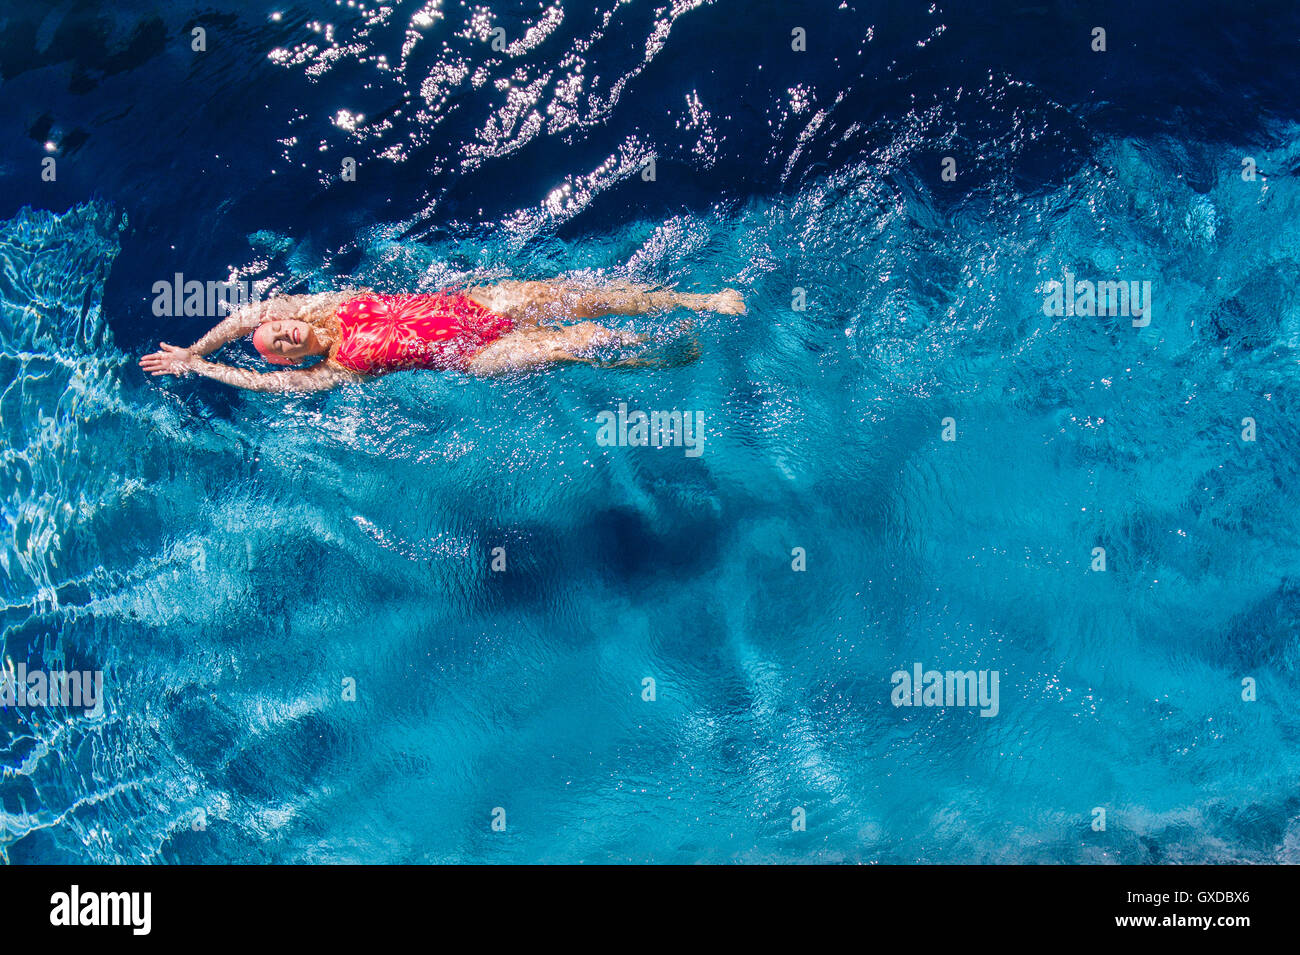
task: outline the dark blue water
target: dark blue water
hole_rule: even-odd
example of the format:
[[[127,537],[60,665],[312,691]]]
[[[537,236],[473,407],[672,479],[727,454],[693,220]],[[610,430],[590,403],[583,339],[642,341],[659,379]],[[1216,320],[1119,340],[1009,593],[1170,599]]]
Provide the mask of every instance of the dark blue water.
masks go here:
[[[11,862],[436,861],[1295,861],[1299,850],[1297,383],[1300,9],[1292,5],[720,3],[220,3],[0,5],[0,631],[6,668],[102,670],[104,711],[14,705],[0,710],[0,852]],[[161,338],[187,344],[211,321],[155,317],[152,285],[179,272],[198,280],[246,279],[268,294],[352,286],[421,291],[472,279],[570,275],[745,291],[749,315],[706,320],[695,365],[633,372],[581,368],[495,382],[417,373],[314,396],[243,395],[207,381],[146,380],[134,360]],[[893,706],[891,676],[914,666],[999,672],[999,709]],[[623,405],[703,414],[704,452],[600,445],[597,416]],[[1150,283],[1150,316],[1045,314],[1048,282],[1076,279]],[[632,322],[654,332],[677,316]]]

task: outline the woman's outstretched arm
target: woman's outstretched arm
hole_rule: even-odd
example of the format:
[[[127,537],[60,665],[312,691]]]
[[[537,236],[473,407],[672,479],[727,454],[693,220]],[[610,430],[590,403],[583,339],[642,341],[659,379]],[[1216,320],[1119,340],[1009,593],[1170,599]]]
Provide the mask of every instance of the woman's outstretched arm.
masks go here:
[[[202,356],[210,354],[230,342],[252,333],[264,322],[279,319],[294,318],[312,296],[308,295],[285,295],[244,305],[218,323],[187,350],[193,355]]]
[[[306,369],[293,369],[263,373],[207,361],[188,350],[162,342],[160,351],[140,359],[143,369],[155,376],[167,374],[178,375],[193,373],[237,387],[260,392],[307,392],[325,390],[345,382],[364,380],[355,374],[328,360]]]
[[[352,373],[329,361],[324,361],[308,369],[292,369],[263,373],[193,358],[189,369],[197,374],[237,387],[259,392],[310,392],[330,389],[342,383],[363,380],[361,376]]]

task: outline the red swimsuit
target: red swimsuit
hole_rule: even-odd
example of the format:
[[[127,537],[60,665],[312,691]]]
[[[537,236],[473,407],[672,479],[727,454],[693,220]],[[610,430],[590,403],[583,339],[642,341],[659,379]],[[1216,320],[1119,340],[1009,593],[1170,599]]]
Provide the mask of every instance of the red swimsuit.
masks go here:
[[[337,310],[342,341],[333,358],[346,368],[361,374],[371,375],[416,368],[465,370],[472,358],[487,345],[514,329],[513,320],[495,313],[463,295],[440,294],[369,294],[349,301]]]

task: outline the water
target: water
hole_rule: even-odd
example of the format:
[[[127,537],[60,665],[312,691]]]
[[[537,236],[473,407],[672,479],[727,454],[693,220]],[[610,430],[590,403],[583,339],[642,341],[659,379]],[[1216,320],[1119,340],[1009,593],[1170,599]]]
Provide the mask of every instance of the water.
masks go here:
[[[986,15],[918,5],[738,5],[634,2],[593,7],[494,3],[495,21],[456,3],[290,6],[228,3],[10,14],[0,59],[5,221],[0,227],[1,626],[4,658],[31,668],[103,670],[105,710],[0,709],[0,850],[9,862],[965,861],[1079,862],[1297,861],[1297,717],[1297,278],[1300,144],[1292,102],[1294,9],[1246,7],[1226,23],[1207,5],[1166,10],[1157,42],[1124,7],[1099,7],[1111,50],[1087,51],[1091,21],[1053,5]],[[147,381],[133,364],[158,339],[192,341],[204,323],[153,318],[150,287],[176,273],[285,289],[433,289],[471,277],[570,274],[745,290],[750,314],[704,320],[698,363],[646,372],[577,368],[496,382],[414,373],[314,396],[239,395],[207,381]],[[891,674],[914,665],[1000,672],[1000,712],[891,706]],[[1044,287],[1065,276],[1152,281],[1152,321],[1043,314]],[[618,407],[701,412],[705,452],[599,446],[596,416]],[[481,38],[496,23],[520,46],[490,57]],[[209,29],[206,59],[186,42],[193,17]],[[788,22],[809,28],[809,53],[790,52]],[[33,173],[47,154],[59,160],[56,183]],[[680,315],[622,323],[662,331]],[[941,180],[942,156],[958,158],[958,181]],[[346,155],[359,161],[356,183],[337,175]],[[1264,175],[1242,180],[1243,155]]]

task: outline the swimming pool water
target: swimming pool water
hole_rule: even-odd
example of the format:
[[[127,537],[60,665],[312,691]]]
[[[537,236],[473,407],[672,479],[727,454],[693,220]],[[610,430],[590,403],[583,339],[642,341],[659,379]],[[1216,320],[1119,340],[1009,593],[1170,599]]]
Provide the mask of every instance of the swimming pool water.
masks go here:
[[[239,35],[241,56],[189,67],[179,42],[186,12],[121,14],[103,33],[129,63],[81,62],[51,53],[72,21],[36,23],[33,64],[6,62],[6,85],[64,76],[90,100],[170,81],[213,88],[171,153],[150,140],[129,176],[104,157],[140,129],[80,105],[86,144],[53,152],[69,170],[59,205],[30,198],[0,226],[0,624],[4,658],[31,668],[103,670],[105,710],[0,709],[0,851],[9,862],[1165,862],[1298,860],[1297,475],[1297,125],[1271,108],[1272,73],[1261,71],[1248,121],[1186,92],[1179,124],[1135,114],[1173,98],[1158,48],[1143,82],[1047,61],[1062,54],[1014,46],[1008,32],[1073,28],[1064,10],[981,22],[958,10],[827,4],[804,12],[816,39],[834,32],[836,56],[791,63],[785,19],[771,6],[774,38],[726,4],[631,2],[590,10],[492,3],[495,19],[451,3],[299,8],[228,4],[209,30]],[[476,277],[568,275],[744,290],[750,312],[699,322],[700,361],[666,370],[568,369],[506,380],[409,373],[319,396],[237,395],[209,382],[145,380],[134,360],[155,341],[197,338],[201,321],[168,328],[148,313],[149,285],[178,271],[223,280],[225,267],[287,289],[430,290]],[[999,710],[894,707],[891,674],[914,666],[999,671]],[[1152,319],[1044,314],[1047,283],[1066,277],[1152,282]],[[597,416],[620,407],[700,414],[704,451],[601,445]],[[302,115],[277,140],[230,97],[258,82],[273,111]],[[493,58],[483,52],[482,30],[499,21],[522,46]],[[329,178],[346,149],[361,156],[357,184]],[[972,62],[985,37],[989,61],[1021,63],[1019,75]],[[15,185],[39,146],[4,160]],[[681,314],[620,323],[662,332]],[[955,183],[939,175],[944,155],[958,157]],[[159,92],[152,124],[171,122]]]

